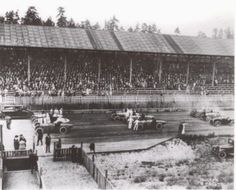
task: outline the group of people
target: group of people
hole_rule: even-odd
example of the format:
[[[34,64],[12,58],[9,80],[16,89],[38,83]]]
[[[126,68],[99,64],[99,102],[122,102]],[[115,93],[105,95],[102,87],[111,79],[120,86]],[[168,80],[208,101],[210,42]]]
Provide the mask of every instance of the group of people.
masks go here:
[[[63,108],[57,109],[59,108],[52,109],[52,107],[49,111],[49,112],[42,111],[42,116],[38,118],[38,122],[41,123],[52,123],[58,118],[62,118],[63,116]]]
[[[17,150],[26,150],[26,138],[21,134],[20,136],[16,135],[15,135],[14,140],[13,144],[14,142],[14,149]]]
[[[51,138],[50,133],[47,133],[46,137],[45,138],[45,146],[46,144],[45,151],[46,153],[50,153],[51,152],[50,150],[51,142]],[[40,143],[42,147],[43,143],[43,134],[42,130],[38,130],[37,139],[37,145],[38,147]]]
[[[189,84],[193,88],[196,86],[205,86],[206,83],[211,83],[212,77],[212,64],[192,64],[189,73],[188,85],[186,79],[187,68],[186,64],[178,63],[172,63],[164,64],[162,70],[161,81],[159,81],[159,72],[155,60],[143,56],[133,59],[132,78],[130,82],[130,68],[129,59],[120,57],[117,61],[117,64],[111,64],[111,60],[106,60],[105,57],[102,61],[100,74],[98,74],[98,62],[89,58],[88,56],[80,57],[75,54],[71,54],[66,67],[66,75],[64,72],[64,59],[56,53],[44,54],[40,52],[35,53],[32,57],[30,66],[31,70],[30,75],[30,81],[28,81],[27,62],[25,55],[18,53],[9,51],[0,56],[0,92],[5,93],[12,90],[16,91],[18,95],[42,95],[46,94],[54,96],[73,95],[86,91],[97,92],[99,88],[102,91],[124,91],[128,89],[147,88],[161,88],[169,90],[185,90]],[[217,72],[216,71],[215,80],[219,83],[234,83],[234,75],[229,64],[224,64],[226,65]],[[98,77],[100,81],[98,84]]]

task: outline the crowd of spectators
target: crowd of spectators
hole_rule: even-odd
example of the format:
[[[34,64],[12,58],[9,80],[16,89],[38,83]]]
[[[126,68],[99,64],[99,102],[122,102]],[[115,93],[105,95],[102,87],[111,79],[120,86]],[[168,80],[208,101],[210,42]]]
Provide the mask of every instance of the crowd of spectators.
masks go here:
[[[175,90],[197,91],[198,90],[202,91],[206,90],[206,85],[211,84],[212,76],[212,68],[209,63],[200,65],[196,64],[192,64],[189,72],[189,76],[187,80],[187,71],[186,64],[177,63],[165,64],[161,75],[161,81],[159,81],[159,67],[154,61],[134,59],[132,63],[132,70],[130,70],[130,63],[129,59],[124,59],[118,58],[116,64],[108,59],[101,59],[100,72],[97,60],[82,55],[78,56],[72,56],[68,58],[66,64],[64,57],[57,53],[38,53],[31,57],[30,62],[30,68],[28,68],[27,60],[24,55],[17,55],[12,52],[3,53],[0,57],[0,89],[1,93],[8,93],[10,90],[16,92],[16,95],[40,95],[47,94],[52,96],[65,95],[85,94],[102,92],[104,94],[111,94],[115,91],[125,92],[126,90],[137,89],[152,89]],[[223,71],[217,70],[216,71],[214,84],[233,84],[233,72],[225,66]],[[30,79],[28,82],[28,69],[30,69]],[[132,78],[129,77],[132,73]]]

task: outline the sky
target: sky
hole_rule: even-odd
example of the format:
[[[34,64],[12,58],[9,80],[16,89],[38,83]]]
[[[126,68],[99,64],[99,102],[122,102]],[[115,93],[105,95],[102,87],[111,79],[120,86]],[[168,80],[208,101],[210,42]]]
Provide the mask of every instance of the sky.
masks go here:
[[[134,26],[138,23],[145,22],[151,24],[156,24],[160,28],[162,33],[170,34],[174,32],[175,28],[179,27],[181,34],[186,35],[196,35],[200,31],[204,32],[211,37],[213,28],[224,28],[229,27],[234,28],[234,15],[236,6],[233,0],[0,0],[0,15],[5,15],[5,12],[11,10],[19,11],[20,16],[24,16],[25,13],[29,6],[35,6],[38,11],[40,16],[44,19],[51,16],[55,22],[58,8],[60,6],[64,7],[66,11],[66,16],[69,18],[73,18],[75,22],[79,22],[88,19],[93,23],[99,22],[102,25],[104,25],[104,21],[110,19],[114,14],[121,24],[126,27],[130,26]]]

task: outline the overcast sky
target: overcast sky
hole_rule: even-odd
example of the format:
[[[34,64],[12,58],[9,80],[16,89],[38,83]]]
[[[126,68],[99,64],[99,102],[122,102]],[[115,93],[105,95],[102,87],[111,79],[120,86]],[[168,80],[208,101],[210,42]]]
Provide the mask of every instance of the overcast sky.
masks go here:
[[[234,0],[0,0],[0,15],[4,15],[7,10],[19,10],[20,16],[23,16],[29,6],[35,6],[43,19],[51,16],[55,22],[56,19],[57,9],[60,5],[65,8],[67,17],[70,18],[72,17],[76,22],[88,19],[93,23],[98,21],[102,26],[105,20],[110,19],[114,14],[119,20],[121,25],[126,27],[130,25],[134,26],[137,23],[146,22],[150,24],[156,23],[161,30],[162,33],[173,33],[175,28],[178,26],[180,28],[181,34],[188,35],[196,35],[200,31],[205,32],[208,36],[212,36],[212,29],[216,27],[221,28],[231,27],[234,28],[234,15],[235,5]]]

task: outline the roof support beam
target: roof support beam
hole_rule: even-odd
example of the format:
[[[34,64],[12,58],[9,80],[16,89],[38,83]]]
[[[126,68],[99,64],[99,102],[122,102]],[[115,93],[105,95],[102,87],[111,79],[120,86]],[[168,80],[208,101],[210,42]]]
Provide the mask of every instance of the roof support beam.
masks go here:
[[[64,81],[66,84],[67,76],[67,55],[65,52],[64,59]]]

